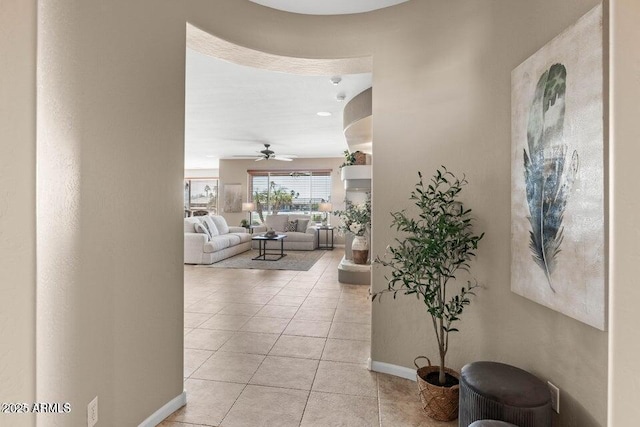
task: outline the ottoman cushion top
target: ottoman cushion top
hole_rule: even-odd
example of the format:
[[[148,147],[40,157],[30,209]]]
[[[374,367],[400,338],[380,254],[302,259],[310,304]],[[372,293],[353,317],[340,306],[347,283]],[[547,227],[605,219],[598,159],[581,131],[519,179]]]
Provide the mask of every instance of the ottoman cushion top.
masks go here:
[[[505,364],[494,362],[482,361],[468,364],[463,367],[461,373],[461,380],[472,390],[486,398],[505,405],[522,408],[530,408],[542,406],[547,404],[551,401],[550,391],[544,383],[532,374],[516,367]]]
[[[469,425],[469,427],[518,427],[513,424],[501,421],[491,420],[478,420],[480,421],[476,421]]]

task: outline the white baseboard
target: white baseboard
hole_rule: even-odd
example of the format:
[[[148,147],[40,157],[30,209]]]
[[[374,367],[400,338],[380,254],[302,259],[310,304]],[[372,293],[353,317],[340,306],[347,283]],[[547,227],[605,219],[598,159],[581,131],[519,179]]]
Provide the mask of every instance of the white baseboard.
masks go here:
[[[142,422],[138,427],[155,427],[159,424],[166,418],[174,412],[179,409],[187,403],[187,394],[185,390],[181,394],[171,400]]]
[[[407,379],[412,381],[416,381],[416,370],[414,369],[382,362],[375,361],[371,361],[370,366],[371,366],[370,370],[381,373],[383,373]]]

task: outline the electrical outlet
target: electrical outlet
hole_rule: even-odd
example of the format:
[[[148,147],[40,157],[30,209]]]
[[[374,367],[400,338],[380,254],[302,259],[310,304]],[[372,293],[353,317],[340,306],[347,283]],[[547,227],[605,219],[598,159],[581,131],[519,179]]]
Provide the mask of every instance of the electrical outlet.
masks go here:
[[[550,382],[548,380],[548,386],[550,391],[551,397],[551,405],[553,410],[557,413],[559,413],[560,392],[559,388]]]
[[[87,425],[88,427],[92,427],[96,425],[98,421],[98,398],[97,396],[88,404],[87,411]]]

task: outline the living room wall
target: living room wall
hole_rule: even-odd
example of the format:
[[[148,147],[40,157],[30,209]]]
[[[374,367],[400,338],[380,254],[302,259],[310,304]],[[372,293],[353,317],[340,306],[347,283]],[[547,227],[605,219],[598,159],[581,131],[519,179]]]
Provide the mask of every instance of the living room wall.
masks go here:
[[[219,176],[219,169],[185,169],[184,174],[184,178],[215,178]]]
[[[340,178],[340,171],[339,166],[344,162],[344,158],[311,158],[307,159],[294,159],[290,162],[285,163],[272,161],[268,162],[256,162],[253,160],[245,160],[221,159],[219,166],[220,176],[221,204],[224,184],[242,183],[243,202],[247,202],[248,182],[247,170],[306,170],[304,169],[332,170],[332,181],[331,195],[334,210],[343,209],[345,196],[344,185]],[[220,211],[230,225],[238,225],[242,219],[247,219],[248,215],[246,212],[236,213],[223,212],[220,205]],[[335,244],[344,243],[344,237],[335,232]],[[330,222],[335,225],[339,223],[339,219],[331,214]]]

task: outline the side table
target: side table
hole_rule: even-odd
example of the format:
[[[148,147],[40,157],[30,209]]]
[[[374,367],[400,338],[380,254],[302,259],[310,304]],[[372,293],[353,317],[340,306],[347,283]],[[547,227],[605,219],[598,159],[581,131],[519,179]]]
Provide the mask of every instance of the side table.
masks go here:
[[[331,226],[315,226],[316,231],[318,240],[318,249],[325,250],[334,250],[334,233],[335,227]],[[325,243],[323,244],[320,243],[320,231],[325,231]],[[329,243],[329,233],[331,238]]]

